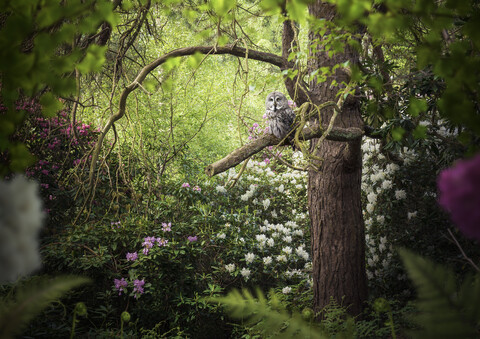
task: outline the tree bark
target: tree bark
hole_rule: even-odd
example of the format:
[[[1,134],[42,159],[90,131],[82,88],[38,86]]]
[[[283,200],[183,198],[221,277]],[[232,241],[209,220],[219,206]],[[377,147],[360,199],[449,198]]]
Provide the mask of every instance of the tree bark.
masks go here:
[[[311,222],[311,237],[313,268],[314,311],[321,311],[332,299],[347,307],[350,314],[357,315],[362,311],[367,295],[367,289],[365,267],[365,244],[364,227],[361,203],[361,173],[362,165],[360,139],[346,142],[325,140],[317,147],[318,139],[312,139],[310,148],[319,158],[324,159],[320,165],[320,171],[309,170],[308,189],[308,204]],[[346,72],[339,68],[327,81],[319,84],[315,82],[310,84],[310,98],[317,105],[327,101],[335,100],[337,89],[331,87],[332,80],[336,80],[338,84],[349,81]],[[349,95],[333,126],[347,128],[362,128],[364,124],[361,117],[358,100]],[[348,60],[352,63],[358,62],[358,54],[347,44],[343,53],[339,53],[330,57],[323,51],[310,56],[309,71],[325,66],[331,66]],[[336,16],[335,7],[319,0],[309,6],[310,15],[330,21]],[[322,113],[322,122],[327,123],[334,111],[326,109]],[[314,33],[310,33],[310,40],[321,38]]]

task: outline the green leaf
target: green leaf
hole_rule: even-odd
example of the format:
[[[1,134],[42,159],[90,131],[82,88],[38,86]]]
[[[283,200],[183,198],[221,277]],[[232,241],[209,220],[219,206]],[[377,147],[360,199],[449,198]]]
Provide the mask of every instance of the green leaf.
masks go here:
[[[415,139],[424,139],[426,138],[427,126],[419,125],[418,124],[412,133],[412,134]]]
[[[263,335],[262,337],[275,338],[328,338],[310,323],[304,320],[301,314],[296,312],[289,314],[276,295],[272,292],[270,299],[266,299],[262,292],[258,289],[256,298],[246,289],[241,291],[235,290],[229,292],[226,296],[222,297],[207,298],[206,300],[211,303],[218,303],[225,307],[226,311],[232,318],[239,319],[250,326],[256,331],[260,331]]]
[[[307,4],[305,1],[293,0],[292,1],[288,1],[286,4],[286,8],[287,12],[292,20],[296,21],[302,24],[305,22],[307,14]]]
[[[413,117],[417,117],[420,113],[426,112],[426,111],[428,107],[427,101],[424,99],[419,99],[411,96],[407,112]]]
[[[14,145],[9,145],[10,169],[13,172],[22,172],[27,168],[35,163],[36,159],[30,152],[24,144],[12,144]]]
[[[171,57],[167,59],[163,65],[163,67],[167,72],[179,66],[181,62],[181,57]]]
[[[53,117],[57,112],[63,108],[63,104],[50,92],[48,92],[41,96],[41,97],[39,101],[42,107],[42,112],[45,117]]]
[[[82,74],[86,74],[93,71],[99,71],[105,61],[105,54],[107,46],[90,45],[87,50],[86,56],[84,58],[77,66],[77,68]]]
[[[453,338],[479,338],[475,327],[478,321],[480,298],[480,278],[479,274],[473,279],[469,279],[457,290],[455,275],[453,271],[403,249],[399,252],[409,276],[416,287],[418,295],[418,306],[420,313],[416,320],[421,329],[414,333],[414,338]]]
[[[394,140],[397,141],[401,141],[405,132],[405,130],[401,127],[396,127],[391,130],[391,134]]]
[[[14,297],[7,297],[0,299],[0,338],[9,338],[21,332],[24,327],[47,306],[52,302],[57,300],[68,291],[85,283],[90,282],[88,278],[68,276],[66,277],[59,277],[51,279],[41,278],[34,279],[27,282],[17,289]]]
[[[200,64],[204,57],[202,53],[198,52],[195,52],[194,54],[188,57],[187,62],[188,65],[193,68],[197,68]]]
[[[236,4],[236,0],[211,0],[211,3],[212,7],[218,16],[223,16],[229,11],[234,8]]]

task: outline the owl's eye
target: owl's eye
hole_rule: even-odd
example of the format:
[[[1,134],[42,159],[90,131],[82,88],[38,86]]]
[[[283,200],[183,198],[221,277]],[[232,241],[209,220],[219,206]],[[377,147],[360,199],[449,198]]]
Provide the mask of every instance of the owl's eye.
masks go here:
[[[277,97],[276,100],[278,102],[282,99],[279,97]]]

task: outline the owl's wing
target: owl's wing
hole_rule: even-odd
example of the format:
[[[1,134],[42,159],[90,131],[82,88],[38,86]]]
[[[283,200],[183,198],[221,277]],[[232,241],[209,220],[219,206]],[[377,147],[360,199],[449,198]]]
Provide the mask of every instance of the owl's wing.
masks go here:
[[[292,125],[295,119],[296,115],[292,108],[288,107],[286,110],[285,115],[288,125],[288,126],[292,127]]]

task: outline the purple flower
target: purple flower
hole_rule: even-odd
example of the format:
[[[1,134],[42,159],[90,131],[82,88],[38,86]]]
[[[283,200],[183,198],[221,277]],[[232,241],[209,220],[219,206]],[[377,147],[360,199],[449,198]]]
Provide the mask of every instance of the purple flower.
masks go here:
[[[201,188],[198,186],[196,186],[192,188],[194,189],[192,190],[196,191],[201,192]]]
[[[145,248],[147,247],[143,248],[143,251],[142,251],[144,255],[148,255],[149,251],[149,248]]]
[[[115,288],[119,291],[119,295],[121,295],[125,288],[127,287],[128,283],[125,279],[125,278],[120,279],[122,280],[116,279],[114,279]]]
[[[144,239],[144,243],[143,241],[142,246],[144,246],[144,248],[149,249],[153,247],[153,243],[157,240],[156,239],[155,237],[145,237]]]
[[[136,279],[133,283],[134,286],[133,293],[135,293],[135,298],[138,298],[139,295],[144,293],[144,291],[143,287],[145,283],[144,279],[140,280]]]
[[[160,238],[160,237],[156,239],[157,242],[159,247],[165,246],[168,242],[168,240],[166,239]]]
[[[190,242],[196,242],[198,240],[197,236],[188,236],[187,240]]]
[[[171,222],[167,223],[169,224],[165,223],[162,223],[162,230],[165,232],[170,232],[171,230]]]
[[[183,183],[181,187],[184,188],[189,188],[190,186],[190,184],[186,182],[184,183]]]
[[[137,252],[132,252],[134,253],[127,253],[126,256],[127,261],[135,261],[138,257],[138,256]]]
[[[458,161],[456,165],[441,172],[437,182],[439,193],[439,203],[450,215],[452,220],[462,232],[468,237],[476,239],[480,241],[480,154],[471,159]]]

